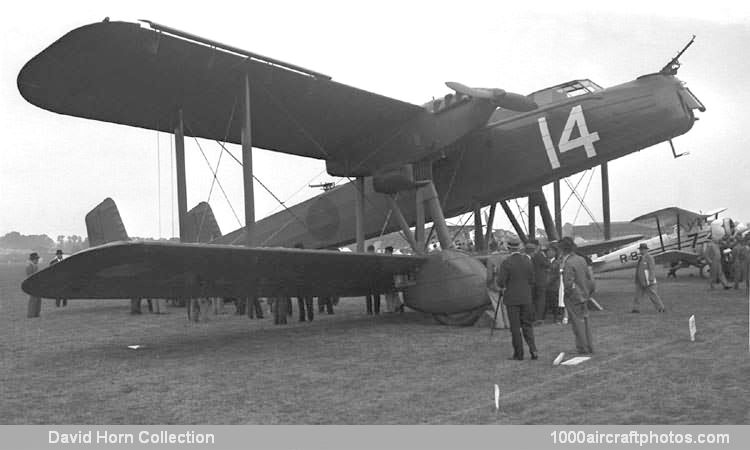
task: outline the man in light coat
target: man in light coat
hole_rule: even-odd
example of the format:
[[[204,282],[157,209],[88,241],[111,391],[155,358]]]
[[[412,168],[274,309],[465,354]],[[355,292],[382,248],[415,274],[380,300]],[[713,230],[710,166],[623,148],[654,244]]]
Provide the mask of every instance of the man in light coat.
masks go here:
[[[39,297],[30,295],[28,302],[27,314],[27,318],[35,318],[40,316],[41,306],[41,298]],[[38,264],[39,260],[39,256],[36,252],[32,252],[29,257],[29,261],[26,267],[26,273],[27,277],[30,276],[39,270]]]
[[[665,312],[665,307],[657,292],[656,287],[655,265],[653,257],[648,252],[648,247],[646,243],[640,243],[639,250],[641,255],[636,267],[635,278],[636,291],[633,306],[632,313],[639,313],[639,303],[641,299],[647,296],[655,306],[658,312]]]
[[[560,249],[562,253],[559,269],[563,285],[565,310],[575,338],[577,353],[582,354],[593,354],[593,348],[591,331],[589,325],[589,315],[587,303],[589,296],[589,287],[591,283],[590,273],[587,266],[586,261],[583,257],[575,253],[575,245],[571,237],[564,237],[560,242]]]

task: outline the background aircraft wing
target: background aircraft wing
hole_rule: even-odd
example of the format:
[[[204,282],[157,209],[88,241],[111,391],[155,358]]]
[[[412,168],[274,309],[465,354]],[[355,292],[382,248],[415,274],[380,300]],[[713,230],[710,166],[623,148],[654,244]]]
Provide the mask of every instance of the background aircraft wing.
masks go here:
[[[141,297],[148,298],[242,297],[253,295],[263,296],[332,295],[351,296],[366,295],[371,291],[384,292],[393,287],[393,275],[412,271],[427,260],[423,256],[366,254],[334,251],[279,248],[251,248],[238,246],[144,241],[110,243],[74,254],[60,263],[46,268],[32,275],[23,282],[22,289],[29,294],[49,298],[98,298],[105,299]]]
[[[599,254],[628,244],[643,238],[643,235],[628,235],[613,239],[577,245],[577,253],[588,255]]]
[[[663,233],[669,227],[671,227],[677,224],[678,214],[681,226],[687,227],[706,217],[705,215],[697,213],[677,207],[668,207],[662,209],[650,212],[631,220],[631,222],[642,222],[655,221],[657,217]]]
[[[183,110],[186,135],[240,144],[244,90],[244,73],[249,73],[251,92],[252,141],[254,147],[321,159],[336,159],[341,153],[353,157],[348,143],[362,139],[362,134],[392,129],[423,111],[421,107],[334,82],[328,76],[258,55],[249,58],[247,52],[217,44],[209,45],[150,28],[144,24],[108,21],[83,26],[68,33],[29,61],[20,71],[17,81],[20,94],[32,104],[57,113],[173,133],[177,110]]]

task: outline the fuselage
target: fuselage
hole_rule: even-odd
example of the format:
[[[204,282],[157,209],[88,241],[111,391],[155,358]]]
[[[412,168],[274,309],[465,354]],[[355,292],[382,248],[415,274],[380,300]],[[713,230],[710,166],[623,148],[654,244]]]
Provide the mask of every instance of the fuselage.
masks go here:
[[[685,253],[691,253],[700,257],[704,244],[710,240],[710,229],[697,229],[690,232],[682,232],[678,240],[678,233],[665,234],[660,237],[656,236],[644,241],[632,244],[597,258],[592,259],[594,264],[593,268],[596,273],[601,273],[634,268],[640,258],[639,245],[642,243],[647,243],[649,255],[655,256],[666,251],[671,251],[678,250]]]
[[[485,205],[505,199],[517,197],[548,183],[686,133],[696,120],[692,110],[702,107],[678,78],[670,75],[653,74],[613,87],[568,97],[563,93],[545,103],[541,100],[538,109],[523,114],[498,109],[485,125],[439,151],[433,152],[431,159],[414,162],[429,173],[416,176],[432,177],[447,217],[454,216],[471,210],[476,204]],[[306,248],[323,248],[347,244],[355,241],[355,183],[347,183],[255,223],[255,246],[292,246],[301,242]],[[397,230],[399,226],[393,218],[385,195],[374,191],[371,177],[365,177],[364,235],[370,237]],[[415,222],[415,193],[413,189],[400,192],[397,201],[408,223],[413,226]],[[240,241],[241,229],[223,238],[223,242]],[[539,93],[548,93],[555,90],[551,88]]]

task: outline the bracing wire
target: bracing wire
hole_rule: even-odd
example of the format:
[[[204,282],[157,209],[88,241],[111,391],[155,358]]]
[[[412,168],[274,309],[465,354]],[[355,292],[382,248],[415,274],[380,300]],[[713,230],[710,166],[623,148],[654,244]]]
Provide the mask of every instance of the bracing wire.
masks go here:
[[[600,226],[589,209],[584,203],[583,198],[580,197],[577,192],[571,185],[567,179],[566,178],[566,183],[583,207],[598,229],[601,231],[601,227]]]
[[[157,205],[158,227],[158,238],[161,239],[162,233],[162,225],[161,202],[161,184],[160,179],[161,175],[160,162],[160,143],[159,128],[157,123],[156,131],[157,151]]]
[[[174,199],[175,194],[174,191],[174,156],[173,141],[174,140],[170,139],[170,166],[171,188],[171,196],[170,194],[171,202],[171,238],[175,237]]]
[[[516,205],[518,210],[519,210],[519,216],[521,220],[522,229],[525,233],[529,234],[529,230],[527,228],[526,223],[524,220],[524,214],[525,212],[518,202],[518,199],[514,199]]]

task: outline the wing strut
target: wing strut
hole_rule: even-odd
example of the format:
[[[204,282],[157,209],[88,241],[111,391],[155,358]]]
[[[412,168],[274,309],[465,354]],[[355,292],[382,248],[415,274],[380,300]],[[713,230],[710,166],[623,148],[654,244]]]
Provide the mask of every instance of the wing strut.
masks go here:
[[[481,204],[477,201],[474,206],[473,216],[474,220],[474,247],[476,251],[482,251],[486,250],[486,247],[484,239],[482,219],[481,212]]]
[[[495,201],[490,207],[489,214],[486,221],[487,225],[485,239],[485,245],[488,246],[490,241],[494,239],[493,228],[494,224],[494,220],[497,203]]]
[[[355,225],[356,229],[355,231],[357,252],[362,253],[365,251],[364,214],[365,194],[364,192],[365,186],[363,177],[359,177],[354,181],[355,189]]]
[[[603,219],[604,231],[604,240],[611,240],[611,229],[610,206],[609,183],[607,161],[601,164],[602,200]]]
[[[252,132],[251,117],[250,86],[249,75],[246,71],[244,78],[244,99],[242,139],[242,162],[244,193],[245,219],[245,240],[244,244],[249,247],[253,245],[255,222],[252,159]]]
[[[501,207],[502,207],[518,236],[524,243],[528,240],[524,231],[521,227],[507,203],[507,200],[500,201]]]
[[[562,232],[561,199],[560,182],[558,178],[553,184],[554,194],[554,205],[555,221],[555,225],[558,237],[562,239]]]
[[[187,235],[187,209],[186,186],[185,157],[184,126],[183,110],[180,108],[177,112],[177,122],[174,129],[175,149],[175,157],[177,180],[178,214],[178,219],[180,238],[180,242],[188,242],[189,238]]]
[[[661,251],[664,252],[665,250],[662,233],[660,222],[658,215],[657,214],[656,219],[657,229],[659,236],[661,248]]]

